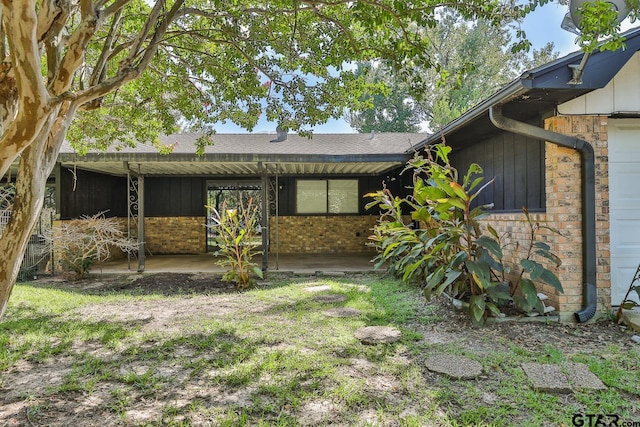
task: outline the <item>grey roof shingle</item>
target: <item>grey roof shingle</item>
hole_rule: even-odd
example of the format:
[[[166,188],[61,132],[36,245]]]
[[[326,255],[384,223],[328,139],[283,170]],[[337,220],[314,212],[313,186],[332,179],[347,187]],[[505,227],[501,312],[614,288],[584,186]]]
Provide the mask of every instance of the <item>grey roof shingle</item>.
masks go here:
[[[206,147],[205,154],[256,154],[343,155],[378,154],[403,154],[424,139],[427,135],[415,133],[377,133],[373,134],[359,134],[315,134],[310,138],[302,137],[296,134],[290,134],[286,140],[279,142],[270,142],[276,139],[276,134],[215,134],[211,136],[214,145]],[[174,144],[174,153],[190,154],[196,152],[196,141],[203,135],[199,133],[179,133],[160,137],[161,144],[166,145]],[[157,153],[157,149],[149,144],[139,144],[135,147],[109,148],[106,153]],[[62,148],[61,153],[74,153],[73,147],[65,143]]]

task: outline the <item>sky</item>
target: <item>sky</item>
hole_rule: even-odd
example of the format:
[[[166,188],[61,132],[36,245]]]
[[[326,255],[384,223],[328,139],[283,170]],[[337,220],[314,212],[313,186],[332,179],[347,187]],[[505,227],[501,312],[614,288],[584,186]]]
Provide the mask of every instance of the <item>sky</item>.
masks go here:
[[[580,49],[575,43],[576,35],[562,29],[561,24],[564,17],[568,10],[568,6],[553,2],[538,8],[526,17],[521,27],[526,32],[527,38],[531,41],[533,49],[540,49],[549,42],[553,42],[556,50],[561,57]],[[331,120],[325,124],[313,128],[314,133],[355,133],[345,120]],[[275,133],[276,124],[261,119],[252,133]],[[247,131],[231,123],[216,125],[216,132],[221,133],[247,133]],[[622,25],[622,30],[625,31],[638,23],[631,25],[626,19]]]

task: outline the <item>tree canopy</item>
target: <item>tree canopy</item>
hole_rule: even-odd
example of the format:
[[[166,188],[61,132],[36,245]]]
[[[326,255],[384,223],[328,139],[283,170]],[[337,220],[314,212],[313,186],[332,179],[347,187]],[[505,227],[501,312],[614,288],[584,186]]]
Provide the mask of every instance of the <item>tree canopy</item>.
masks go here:
[[[393,67],[383,62],[361,64],[358,70],[369,82],[380,84],[384,87],[372,86],[375,92],[364,95],[360,101],[371,101],[373,107],[358,111],[352,110],[346,118],[353,127],[362,132],[377,131],[393,131],[414,132],[420,130],[420,123],[428,123],[432,131],[448,123],[513,79],[526,69],[549,61],[557,57],[551,43],[541,49],[529,53],[519,50],[514,52],[510,48],[516,43],[511,26],[497,26],[485,20],[467,21],[456,11],[446,9],[440,12],[437,25],[426,30],[425,36],[430,40],[428,49],[430,56],[437,59],[437,66],[421,70],[423,87],[412,85],[398,76]]]

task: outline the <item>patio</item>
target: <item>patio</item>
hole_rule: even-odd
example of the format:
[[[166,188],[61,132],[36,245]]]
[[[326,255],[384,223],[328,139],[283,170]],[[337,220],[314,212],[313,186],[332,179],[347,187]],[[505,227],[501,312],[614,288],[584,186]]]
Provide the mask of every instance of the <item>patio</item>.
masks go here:
[[[290,254],[270,255],[268,272],[300,274],[332,273],[339,272],[344,273],[369,272],[376,271],[371,260],[374,254],[370,253],[360,254],[326,254]],[[207,272],[216,273],[223,273],[225,268],[217,264],[213,253],[193,255],[151,255],[146,257],[144,273],[176,272],[203,273]],[[137,259],[132,259],[130,263],[126,258],[97,265],[91,270],[102,273],[129,273],[137,271],[138,263]],[[262,260],[258,258],[256,262],[259,266]]]

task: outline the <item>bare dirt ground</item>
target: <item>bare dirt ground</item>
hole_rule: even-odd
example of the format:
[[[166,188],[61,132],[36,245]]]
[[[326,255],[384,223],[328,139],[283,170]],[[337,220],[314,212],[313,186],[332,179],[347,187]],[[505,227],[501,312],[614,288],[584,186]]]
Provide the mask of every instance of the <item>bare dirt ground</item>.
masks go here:
[[[129,420],[143,425],[151,413],[156,413],[162,402],[157,399],[147,400],[144,393],[132,391],[130,398],[137,400],[134,410],[127,413],[128,421],[124,424],[113,407],[107,410],[104,402],[114,402],[115,390],[101,385],[88,393],[80,391],[75,393],[51,394],[46,391],[63,384],[64,379],[74,368],[74,359],[69,354],[91,354],[105,360],[119,357],[116,350],[106,348],[98,342],[86,341],[60,355],[42,363],[35,361],[21,361],[9,370],[0,384],[0,426],[63,426],[128,425]],[[99,294],[126,291],[142,294],[187,295],[181,298],[83,306],[77,314],[90,319],[143,324],[143,332],[170,333],[173,327],[178,329],[188,324],[194,313],[208,312],[213,316],[229,314],[240,310],[265,311],[269,307],[258,305],[247,307],[246,301],[232,286],[212,276],[171,273],[140,276],[105,276],[73,282],[61,282],[55,286]],[[610,321],[586,325],[547,325],[543,323],[507,323],[474,327],[465,315],[448,306],[442,306],[429,312],[436,320],[427,323],[418,322],[409,326],[424,337],[424,344],[454,344],[470,350],[477,354],[491,354],[514,345],[536,352],[548,346],[557,346],[560,342],[568,355],[575,353],[588,354],[605,346],[618,346],[622,352],[635,346],[628,333]],[[217,405],[241,405],[250,401],[253,390],[249,388],[227,394],[204,382],[188,381],[188,388],[175,390],[162,398],[179,406],[196,397]],[[182,367],[169,364],[157,368],[180,383],[190,374]],[[321,419],[328,408],[320,402],[315,407],[306,408],[307,425],[314,425],[313,419]],[[355,364],[350,368],[349,376],[366,378],[371,373]],[[149,368],[141,358],[135,366],[126,366],[127,371],[144,372]],[[171,351],[188,357],[190,349],[177,344]],[[422,356],[416,356],[410,363],[420,363]],[[38,413],[38,408],[46,408],[42,413]],[[427,377],[434,373],[425,372]]]

